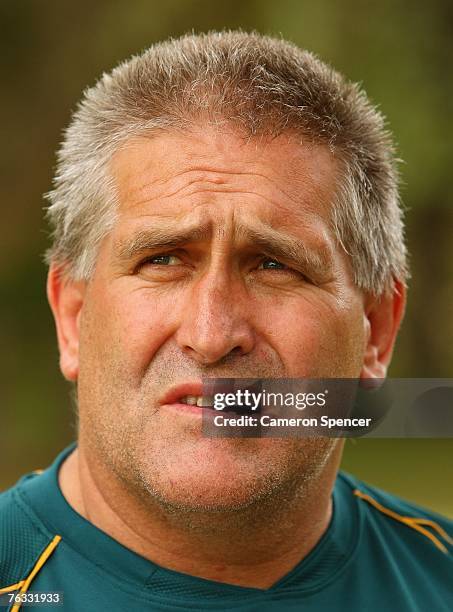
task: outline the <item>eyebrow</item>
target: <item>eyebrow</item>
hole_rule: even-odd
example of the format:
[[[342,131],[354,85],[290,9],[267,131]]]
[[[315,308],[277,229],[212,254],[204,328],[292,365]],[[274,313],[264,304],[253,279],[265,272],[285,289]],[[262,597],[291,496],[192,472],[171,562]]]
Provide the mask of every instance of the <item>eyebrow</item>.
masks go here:
[[[140,230],[132,236],[117,242],[114,246],[117,258],[122,261],[126,262],[134,259],[144,253],[161,249],[168,249],[180,247],[183,244],[194,242],[198,242],[209,239],[212,233],[209,223],[202,226],[198,224],[195,226],[190,226],[184,229],[177,229],[172,225],[167,227],[164,225],[155,228]]]
[[[334,265],[333,253],[329,245],[324,242],[315,248],[309,246],[308,241],[285,234],[271,228],[262,227],[258,231],[251,228],[244,228],[244,233],[247,240],[255,246],[259,246],[268,256],[274,257],[278,260],[290,260],[303,270],[308,270],[316,276],[322,278],[331,273],[333,269]]]
[[[239,225],[235,229],[236,236],[241,238],[248,246],[259,247],[267,256],[280,260],[290,260],[303,270],[307,270],[316,276],[323,278],[332,272],[334,261],[331,247],[324,242],[315,248],[310,247],[305,240],[281,232],[273,228],[262,225],[257,229]],[[203,225],[196,225],[178,229],[171,225],[140,230],[132,236],[119,241],[114,245],[115,255],[120,262],[126,263],[134,260],[144,254],[161,250],[178,248],[185,244],[205,241],[212,238],[213,232],[211,222]]]

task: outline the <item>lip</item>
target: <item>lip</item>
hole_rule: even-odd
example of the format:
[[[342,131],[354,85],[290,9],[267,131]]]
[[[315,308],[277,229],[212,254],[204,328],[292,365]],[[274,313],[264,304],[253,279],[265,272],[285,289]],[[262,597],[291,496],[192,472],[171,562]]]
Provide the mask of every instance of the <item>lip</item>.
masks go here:
[[[190,395],[195,396],[212,396],[217,393],[227,393],[234,390],[234,385],[231,381],[236,379],[220,379],[215,378],[211,379],[206,379],[203,381],[190,381],[171,387],[161,398],[158,402],[162,405],[176,404],[188,407],[188,405],[179,403],[179,400],[183,397]]]
[[[180,384],[170,388],[162,397],[159,403],[166,411],[170,411],[178,413],[183,413],[187,415],[194,415],[200,417],[205,417],[209,419],[213,418],[217,412],[207,407],[186,404],[181,402],[181,398],[189,395],[196,396],[200,396],[207,395],[206,383],[204,384],[200,381],[193,381]]]
[[[237,381],[243,379],[225,378],[227,379],[215,378],[211,379],[207,378],[202,381],[189,381],[173,386],[163,394],[158,403],[167,410],[208,417],[209,420],[219,413],[211,408],[186,404],[180,401],[184,396],[212,396],[218,393],[229,393],[239,388]],[[223,410],[224,416],[237,416],[236,411]],[[260,379],[252,379],[254,383],[243,388],[252,388]]]
[[[178,400],[188,395],[197,396],[203,396],[203,385],[201,381],[193,381],[184,383],[171,387],[162,397],[159,402],[162,405],[176,405],[188,408],[196,408],[200,409],[202,407],[185,405]]]

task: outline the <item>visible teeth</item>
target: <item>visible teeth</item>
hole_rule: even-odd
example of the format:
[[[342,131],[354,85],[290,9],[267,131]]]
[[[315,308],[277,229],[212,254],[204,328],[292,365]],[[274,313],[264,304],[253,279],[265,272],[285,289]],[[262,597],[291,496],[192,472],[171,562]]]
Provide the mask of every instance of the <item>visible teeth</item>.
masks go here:
[[[190,405],[196,405],[199,407],[213,406],[214,402],[213,396],[193,396],[189,395],[181,398],[180,402]]]
[[[208,396],[204,397],[205,396],[199,396],[197,399],[197,406],[201,407],[212,406],[213,406],[213,398],[212,396]]]

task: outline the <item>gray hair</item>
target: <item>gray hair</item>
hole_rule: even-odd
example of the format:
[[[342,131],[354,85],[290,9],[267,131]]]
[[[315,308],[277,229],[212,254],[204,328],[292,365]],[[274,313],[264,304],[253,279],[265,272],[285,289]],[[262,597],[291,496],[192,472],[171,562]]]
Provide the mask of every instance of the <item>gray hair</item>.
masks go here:
[[[382,115],[371,104],[363,91],[310,53],[288,42],[254,33],[234,31],[185,36],[156,44],[141,54],[121,64],[86,91],[65,134],[59,151],[54,187],[46,196],[50,202],[47,216],[53,231],[53,244],[46,254],[46,261],[60,264],[69,278],[88,280],[94,271],[99,244],[116,223],[117,197],[109,166],[113,154],[131,137],[166,130],[187,130],[197,124],[232,124],[251,136],[272,136],[292,132],[329,147],[341,167],[341,179],[332,208],[331,221],[337,239],[349,255],[356,285],[377,295],[393,290],[395,278],[405,282],[408,273],[403,232],[403,215],[398,193],[398,175],[392,139]]]

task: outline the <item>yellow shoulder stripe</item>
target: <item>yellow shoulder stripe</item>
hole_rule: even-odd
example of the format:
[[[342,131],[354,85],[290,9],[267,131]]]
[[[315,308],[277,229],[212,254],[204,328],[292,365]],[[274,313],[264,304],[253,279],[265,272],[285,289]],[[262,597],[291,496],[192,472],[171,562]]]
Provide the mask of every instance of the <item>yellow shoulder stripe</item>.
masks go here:
[[[61,540],[61,536],[56,535],[39,557],[28,577],[16,583],[9,586],[0,588],[0,594],[14,591],[20,589],[19,594],[26,593],[32,581],[51,555]],[[21,603],[17,603],[12,607],[11,612],[16,612],[21,608]]]
[[[364,500],[384,514],[396,520],[417,531],[431,540],[434,545],[440,550],[448,555],[448,551],[446,547],[437,536],[424,527],[429,527],[435,531],[441,538],[451,545],[453,545],[453,540],[445,531],[442,527],[432,520],[421,518],[417,518],[405,516],[399,514],[390,509],[385,507],[369,495],[365,494],[356,488],[353,493],[359,498]]]
[[[6,593],[17,590],[18,589],[24,584],[24,580],[21,581],[15,584],[5,587],[0,588],[0,594]]]

